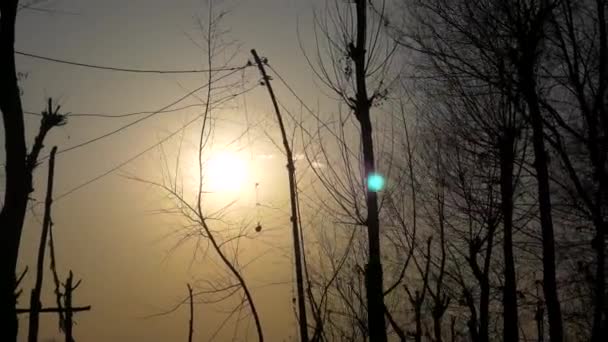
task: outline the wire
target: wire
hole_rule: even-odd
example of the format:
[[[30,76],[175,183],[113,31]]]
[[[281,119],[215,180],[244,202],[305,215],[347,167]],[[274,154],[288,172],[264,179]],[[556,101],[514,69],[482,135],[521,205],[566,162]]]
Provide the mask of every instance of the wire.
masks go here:
[[[310,108],[297,94],[293,89],[284,79],[270,64],[266,64],[271,71],[276,75],[283,84],[290,92],[300,103],[306,110],[318,120],[320,120],[320,119]]]
[[[169,108],[178,103],[182,101],[193,94],[207,87],[209,83],[205,83],[205,84],[191,91],[178,99],[158,110],[150,113],[150,114],[129,123],[114,130],[76,145],[57,151],[57,155],[65,153],[85,146],[106,138],[120,132],[145,120],[164,111]],[[222,79],[228,77],[233,74],[239,70],[235,70],[215,80],[214,82],[220,81]],[[45,160],[49,158],[48,154],[47,156],[39,159],[40,162]]]
[[[57,154],[61,154],[80,148],[98,141],[113,135],[122,131],[143,121],[157,114],[161,111],[166,109],[182,101],[191,95],[206,87],[206,84],[205,84],[183,96],[177,100],[157,111],[151,113],[130,123],[120,127],[114,130],[89,140],[73,146],[57,151]],[[40,160],[42,161],[48,158],[45,157]]]
[[[179,132],[183,130],[193,123],[199,120],[203,115],[199,115],[187,123],[177,130],[173,132],[153,145],[147,148],[103,173],[81,184],[58,196],[54,200],[55,202],[60,200],[65,197],[92,183],[118,170],[124,166],[137,159],[146,153],[150,151],[174,136]]]
[[[135,73],[171,74],[177,74],[200,73],[224,71],[230,71],[239,70],[247,67],[251,65],[228,67],[213,69],[202,69],[180,70],[165,70],[143,69],[139,69],[119,67],[104,66],[86,63],[77,62],[54,58],[37,55],[20,51],[15,51],[15,54],[32,58],[56,63],[76,66],[89,68],[103,70],[122,72]]]
[[[158,114],[163,113],[175,112],[186,109],[196,107],[200,107],[205,105],[203,104],[194,104],[172,109],[163,110],[159,111],[145,111],[133,112],[121,114],[116,114],[94,113],[70,113],[67,115],[69,118],[80,117],[85,117],[106,118],[110,119],[117,118],[123,118],[132,116],[136,116],[145,114],[158,113]],[[42,114],[38,112],[28,111],[24,111],[24,114],[32,115],[37,116],[42,116]]]
[[[146,153],[152,150],[163,143],[167,141],[181,131],[182,131],[202,117],[202,115],[198,115],[193,119],[188,122],[178,129],[157,142],[156,143],[117,165],[106,171],[102,173],[56,197],[53,201],[57,201],[81,189],[118,170],[124,166],[137,159]],[[241,92],[231,97],[232,98],[245,94],[250,91],[256,88],[257,84],[256,85],[244,90]],[[223,101],[218,101],[218,105],[230,99],[225,97]]]

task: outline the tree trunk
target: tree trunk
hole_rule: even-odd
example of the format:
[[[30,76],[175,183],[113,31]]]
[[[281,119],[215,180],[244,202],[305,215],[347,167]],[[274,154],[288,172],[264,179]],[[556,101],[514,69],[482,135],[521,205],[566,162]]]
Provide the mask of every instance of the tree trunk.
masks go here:
[[[365,274],[369,332],[370,332],[370,341],[379,342],[387,341],[385,325],[383,294],[383,277],[381,261],[379,215],[377,193],[366,188],[367,222],[369,257]],[[355,114],[361,126],[361,137],[362,141],[365,179],[375,172],[375,162],[370,114],[371,101],[368,96],[366,82],[366,56],[367,0],[356,0],[357,29],[356,44],[350,48],[350,55],[355,65],[356,89]]]
[[[309,342],[307,316],[305,301],[303,272],[302,255],[300,236],[300,232],[297,204],[297,189],[294,159],[291,147],[289,143],[286,131],[276,98],[268,76],[267,75],[264,66],[255,49],[252,49],[251,52],[259,69],[270,96],[275,112],[281,133],[283,145],[287,161],[288,178],[289,186],[291,215],[290,220],[292,224],[292,236],[294,244],[294,257],[296,274],[298,312],[298,318],[300,337],[301,342]]]
[[[66,308],[65,317],[65,323],[64,327],[65,337],[65,342],[74,342],[73,333],[73,320],[72,299],[72,295],[73,291],[77,285],[75,287],[73,284],[73,274],[70,270],[65,286],[65,310]]]
[[[604,317],[606,309],[605,296],[605,266],[605,235],[604,231],[606,227],[605,223],[600,219],[600,223],[596,224],[596,232],[593,243],[593,247],[596,253],[596,261],[597,263],[595,273],[594,296],[594,308],[592,334],[591,342],[598,342],[604,339],[600,336],[604,336],[608,331],[607,327],[608,323],[608,316]]]
[[[543,287],[549,322],[549,334],[551,342],[563,342],[563,333],[561,309],[557,293],[556,276],[554,231],[552,218],[547,153],[545,147],[542,115],[539,104],[536,88],[534,65],[531,61],[535,57],[529,57],[522,62],[518,69],[522,91],[529,110],[529,115],[532,128],[532,138],[535,157],[534,166],[536,173],[542,239]],[[535,47],[524,47],[524,54],[536,54]]]
[[[193,340],[193,326],[194,312],[193,293],[192,289],[189,283],[187,285],[189,296],[189,321],[188,338],[188,342],[192,342]]]
[[[513,179],[514,157],[514,134],[509,128],[505,128],[505,131],[499,142],[501,171],[500,176],[501,202],[501,207],[503,219],[503,248],[505,268],[504,273],[503,302],[503,340],[506,342],[518,342],[518,326],[517,291],[512,235],[513,227]]]
[[[0,6],[0,107],[4,124],[6,160],[5,166],[6,174],[6,183],[4,205],[0,214],[0,320],[2,327],[0,334],[0,341],[15,341],[17,337],[18,326],[17,322],[15,289],[16,285],[16,268],[21,235],[29,192],[26,171],[26,150],[23,115],[17,81],[14,52],[15,26],[18,0],[4,0]]]
[[[44,273],[44,264],[45,252],[51,223],[51,215],[52,199],[54,175],[55,155],[58,147],[54,146],[51,151],[50,156],[48,170],[47,190],[45,202],[45,208],[42,229],[40,242],[38,252],[35,286],[31,293],[29,325],[28,340],[30,342],[36,342],[38,339],[39,317],[41,306],[40,298]]]
[[[466,302],[471,314],[471,318],[469,322],[471,333],[471,339],[475,342],[489,342],[489,313],[490,291],[489,275],[492,255],[494,234],[496,227],[495,223],[488,223],[488,232],[487,245],[484,262],[483,271],[477,264],[477,253],[471,248],[468,260],[469,264],[478,283],[480,288],[479,309],[479,323],[477,319],[477,313],[472,295],[467,289],[464,293]]]
[[[468,289],[463,289],[463,296],[466,304],[470,312],[470,316],[467,325],[469,329],[469,334],[472,342],[481,342],[482,340],[480,339],[479,332],[477,326],[478,323],[476,310],[474,300],[471,293]]]
[[[421,342],[422,340],[422,336],[421,307],[420,308],[421,304],[420,305],[416,304],[415,311],[415,342]]]
[[[596,97],[596,106],[599,113],[599,120],[604,128],[604,136],[601,142],[602,151],[597,158],[595,163],[595,172],[599,187],[598,195],[596,196],[600,212],[602,211],[601,201],[602,197],[608,194],[605,165],[606,161],[606,134],[608,134],[608,120],[605,99],[608,98],[607,94],[608,82],[608,60],[608,32],[605,11],[606,6],[604,1],[596,0],[596,7],[598,15],[599,49],[599,65],[598,69],[599,77],[598,94]],[[597,215],[596,224],[595,246],[597,263],[596,268],[595,298],[594,319],[592,333],[592,341],[597,342],[601,341],[603,336],[608,333],[608,309],[605,297],[606,292],[605,255],[605,234],[607,227],[601,213]]]
[[[489,280],[486,272],[480,282],[480,291],[479,314],[479,328],[477,338],[478,336],[478,342],[489,342],[489,313],[490,291]]]
[[[433,317],[434,325],[433,323],[434,338],[435,338],[434,342],[442,342],[442,331],[441,327],[442,323],[442,315],[440,316],[438,315]]]
[[[366,198],[368,214],[367,220],[369,252],[369,259],[366,271],[366,280],[368,311],[368,320],[370,335],[370,341],[377,341],[382,342],[387,340],[385,327],[383,293],[383,276],[380,255],[380,243],[379,220],[377,193],[373,192],[368,189]],[[369,107],[362,112],[367,112],[367,120],[362,121],[363,154],[365,166],[365,178],[368,179],[369,175],[374,173],[374,159],[371,123],[369,119]]]

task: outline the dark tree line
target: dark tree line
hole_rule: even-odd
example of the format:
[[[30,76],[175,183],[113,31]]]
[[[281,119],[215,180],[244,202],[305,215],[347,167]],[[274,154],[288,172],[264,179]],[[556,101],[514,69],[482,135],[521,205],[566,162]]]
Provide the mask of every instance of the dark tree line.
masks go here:
[[[357,185],[365,182],[367,173],[357,174],[351,165],[355,159],[367,166],[365,133],[359,143],[344,128],[350,117],[340,112],[335,126],[323,121],[315,135],[306,132],[312,141],[324,131],[337,140],[344,169],[331,166],[330,176],[318,174],[339,206],[327,212],[346,230],[369,225],[363,213],[378,212],[382,252],[353,243],[353,250],[328,250],[325,256],[341,267],[328,270],[334,274],[318,283],[321,298],[335,290],[335,306],[327,309],[335,321],[324,325],[339,331],[338,335],[322,335],[357,340],[357,330],[375,341],[373,303],[362,301],[361,272],[347,273],[352,269],[370,271],[362,256],[378,254],[383,264],[385,329],[400,340],[471,339],[475,341],[535,339],[557,341],[576,339],[599,341],[607,334],[606,275],[606,191],[608,127],[606,123],[608,44],[606,12],[608,2],[600,0],[481,0],[407,0],[389,4],[383,1],[353,1],[329,5],[325,20],[318,20],[320,34],[325,37],[330,62],[318,63],[317,74],[348,105],[363,134],[367,123],[360,120],[359,98],[367,95],[371,123],[392,128],[370,135],[373,142],[389,140],[398,146],[375,160],[376,168],[389,177],[389,187],[378,195],[379,207],[358,202]],[[398,58],[378,58],[379,35],[387,35],[400,46]],[[361,57],[350,52],[356,47],[361,19],[367,22],[366,34],[371,42]],[[398,63],[399,84],[388,82],[374,71]],[[308,152],[334,162],[327,147]],[[360,91],[365,82],[368,88],[380,85],[372,97]],[[344,222],[344,214],[353,218],[354,227]],[[340,175],[356,185],[341,183]],[[365,292],[376,291],[368,282]]]
[[[550,341],[562,341],[569,327],[562,312],[566,309],[560,298],[560,286],[568,286],[569,271],[563,268],[564,260],[577,257],[569,254],[561,238],[572,227],[559,218],[564,210],[557,211],[555,206],[564,206],[562,192],[568,193],[571,214],[580,217],[576,210],[583,210],[588,228],[594,230],[587,252],[595,255],[591,268],[595,269],[591,282],[594,312],[590,339],[600,340],[606,325],[605,286],[605,209],[606,133],[604,124],[606,117],[606,35],[606,1],[486,1],[474,2],[441,0],[426,2],[409,2],[412,16],[419,26],[399,38],[401,42],[419,52],[432,87],[428,98],[446,105],[448,121],[443,124],[456,134],[450,144],[466,154],[471,144],[476,145],[471,155],[477,156],[474,167],[483,168],[486,163],[494,164],[497,169],[495,181],[499,195],[499,228],[502,232],[502,302],[503,340],[519,340],[518,312],[522,305],[519,294],[528,290],[516,276],[516,249],[525,249],[525,241],[515,246],[513,235],[518,232],[540,239],[538,272],[542,274],[543,302],[546,308]],[[522,210],[532,198],[534,202],[531,220],[522,226],[514,225],[514,213]],[[446,110],[431,108],[433,117]],[[531,178],[532,182],[519,183],[519,177]],[[517,192],[523,192],[523,202],[516,199]],[[527,268],[522,264],[520,274]]]

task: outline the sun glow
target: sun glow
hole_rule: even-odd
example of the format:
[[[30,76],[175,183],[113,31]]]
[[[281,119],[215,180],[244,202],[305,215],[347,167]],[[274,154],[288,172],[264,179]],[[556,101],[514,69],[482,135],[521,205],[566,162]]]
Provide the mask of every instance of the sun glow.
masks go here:
[[[212,155],[206,162],[204,168],[204,181],[206,191],[217,192],[235,192],[241,190],[247,178],[248,171],[247,163],[236,154],[228,152],[222,152]]]

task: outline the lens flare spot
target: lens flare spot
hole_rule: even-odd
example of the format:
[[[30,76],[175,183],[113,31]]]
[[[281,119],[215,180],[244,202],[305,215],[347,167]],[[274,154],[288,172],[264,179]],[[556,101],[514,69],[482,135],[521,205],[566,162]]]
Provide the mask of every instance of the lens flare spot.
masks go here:
[[[371,173],[370,175],[369,173],[367,180],[367,184],[369,191],[373,192],[377,192],[383,189],[385,184],[385,180],[383,176],[377,173]]]

